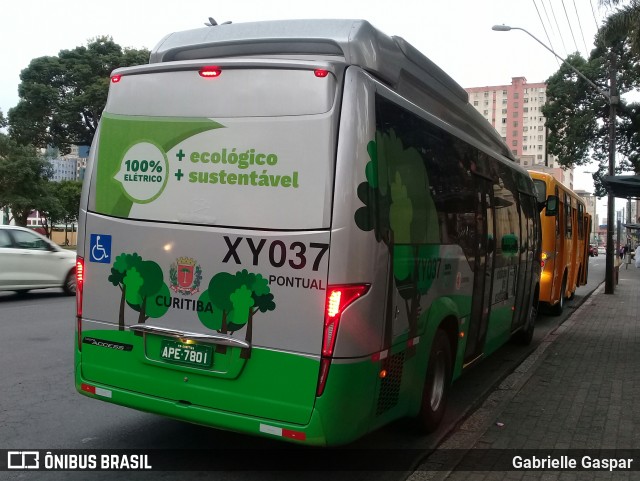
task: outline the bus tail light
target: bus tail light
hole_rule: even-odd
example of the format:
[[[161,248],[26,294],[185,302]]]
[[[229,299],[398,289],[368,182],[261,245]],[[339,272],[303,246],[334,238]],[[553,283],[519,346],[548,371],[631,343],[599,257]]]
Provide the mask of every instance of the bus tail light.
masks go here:
[[[77,256],[76,265],[76,306],[77,328],[77,337],[78,349],[81,350],[82,326],[82,309],[83,299],[84,269],[84,258],[80,256]]]
[[[215,78],[220,76],[221,74],[221,68],[216,66],[203,66],[199,71],[199,75],[204,78]]]
[[[317,397],[323,393],[327,378],[337,336],[341,315],[346,308],[356,300],[366,294],[370,288],[370,284],[354,284],[350,285],[336,285],[327,287],[322,348],[322,355],[317,392]]]

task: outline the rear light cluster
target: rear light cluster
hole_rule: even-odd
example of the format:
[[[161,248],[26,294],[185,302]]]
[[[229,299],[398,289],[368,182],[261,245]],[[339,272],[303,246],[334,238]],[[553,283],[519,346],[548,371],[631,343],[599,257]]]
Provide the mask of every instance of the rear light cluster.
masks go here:
[[[356,300],[366,294],[370,288],[370,284],[354,284],[352,285],[336,285],[327,287],[322,348],[322,357],[317,392],[317,396],[321,396],[324,391],[335,346],[336,339],[341,316],[345,309]]]
[[[220,76],[222,72],[221,68],[217,66],[205,66],[199,69],[199,76],[206,78],[215,78]],[[329,71],[325,69],[314,69],[314,75],[319,78],[324,78],[329,75]],[[117,76],[112,77],[112,82],[117,82],[121,79],[119,77],[117,81],[113,79]]]
[[[83,295],[84,273],[85,275],[84,266],[84,258],[80,256],[77,256],[76,265],[76,306],[77,328],[77,337],[78,349],[81,350],[82,326],[82,311]]]
[[[541,256],[541,260],[540,264],[542,269],[544,269],[546,260],[547,260],[549,256],[548,255],[546,252],[542,252]]]

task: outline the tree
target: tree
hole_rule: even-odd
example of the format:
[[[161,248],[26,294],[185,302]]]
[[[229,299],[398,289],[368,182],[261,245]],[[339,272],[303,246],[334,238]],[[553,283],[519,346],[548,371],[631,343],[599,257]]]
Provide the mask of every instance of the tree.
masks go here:
[[[42,216],[43,227],[47,236],[51,239],[51,234],[54,227],[59,224],[65,223],[65,244],[68,244],[67,231],[67,227],[69,223],[76,222],[79,208],[82,183],[78,181],[65,180],[58,182],[48,181],[43,184],[43,195],[39,198],[35,204],[35,210],[38,210]]]
[[[9,110],[9,134],[21,144],[32,144],[37,147],[44,148],[51,145],[57,147],[63,155],[68,154],[72,145],[90,145],[106,102],[111,73],[115,68],[147,63],[150,51],[124,48],[115,43],[111,37],[99,37],[89,41],[87,45],[59,52],[58,56],[40,57],[32,60],[27,68],[21,72],[21,82],[18,89],[20,100],[16,107]]]
[[[162,270],[159,265],[152,261],[145,261],[136,253],[128,254],[122,252],[116,259],[111,269],[111,273],[108,279],[113,285],[119,287],[121,291],[121,298],[119,312],[119,329],[124,331],[125,319],[124,321],[125,303],[138,313],[138,323],[144,323],[149,318],[159,318],[167,312],[169,306],[165,303],[148,302],[157,298],[170,299],[170,292],[168,286],[164,282]]]
[[[82,188],[82,182],[73,180],[65,180],[58,183],[58,187],[56,190],[56,195],[62,208],[63,214],[61,220],[65,225],[65,244],[68,244],[67,231],[67,225],[77,222],[78,215],[80,207],[80,200]]]
[[[417,336],[421,297],[427,292],[433,280],[425,266],[438,257],[440,234],[436,208],[430,190],[430,183],[421,153],[415,147],[405,147],[402,141],[391,128],[388,132],[376,132],[376,140],[368,143],[367,150],[371,159],[365,168],[365,181],[358,186],[357,194],[364,205],[355,211],[354,218],[357,226],[363,231],[373,231],[377,241],[384,243],[389,250],[390,262],[387,298],[391,300],[394,285],[405,302],[408,322],[408,335],[410,339]],[[385,317],[385,347],[392,344],[392,305],[388,302]],[[414,351],[413,347],[406,352],[411,356]],[[414,208],[418,211],[419,215],[414,215]]]
[[[601,30],[602,35],[607,38],[614,37],[614,38],[622,32],[629,38],[629,44],[636,53],[640,56],[640,0],[600,0],[601,5],[609,7],[620,6],[616,11],[607,18]]]
[[[260,274],[250,273],[246,270],[241,270],[234,275],[226,272],[219,273],[212,277],[207,290],[203,292],[199,299],[202,305],[207,305],[210,301],[214,308],[212,312],[204,311],[199,311],[198,316],[200,320],[206,327],[224,334],[232,333],[246,327],[245,339],[250,345],[252,341],[253,320],[256,313],[275,310],[274,296],[270,292],[268,281]],[[251,349],[242,349],[241,358],[248,359],[251,355]],[[218,352],[226,352],[226,346],[219,346]]]
[[[19,145],[6,135],[0,133],[0,207],[9,208],[17,225],[26,226],[28,217],[32,211],[41,208],[48,200],[47,182],[51,174],[51,165],[39,155],[36,149],[30,145]]]
[[[608,171],[609,135],[609,100],[577,75],[563,63],[559,70],[547,80],[547,104],[541,109],[546,118],[546,125],[549,130],[548,141],[548,152],[558,157],[558,163],[567,168],[585,164],[594,160],[599,163],[599,171],[594,176],[597,196],[606,195],[599,180]],[[609,66],[614,62],[619,95],[640,88],[640,57],[631,47],[627,33],[623,31],[605,33],[604,27],[596,37],[596,46],[586,61],[578,54],[573,54],[567,60],[599,87],[601,91],[608,92]],[[640,104],[628,103],[622,98],[617,108],[616,131],[616,150],[619,160],[615,172],[630,171],[640,172]]]
[[[41,221],[47,237],[51,238],[52,232],[55,225],[61,223],[64,216],[64,210],[60,201],[57,195],[57,182],[48,181],[43,184],[43,195],[39,198],[35,208],[41,215]]]

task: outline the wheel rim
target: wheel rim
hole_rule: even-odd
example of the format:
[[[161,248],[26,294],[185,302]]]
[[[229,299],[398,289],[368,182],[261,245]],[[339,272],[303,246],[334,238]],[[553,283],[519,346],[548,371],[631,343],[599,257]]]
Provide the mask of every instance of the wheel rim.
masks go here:
[[[434,358],[435,363],[431,391],[430,402],[431,408],[434,412],[439,408],[444,396],[446,369],[446,363],[444,357],[444,352],[439,351],[435,359]]]

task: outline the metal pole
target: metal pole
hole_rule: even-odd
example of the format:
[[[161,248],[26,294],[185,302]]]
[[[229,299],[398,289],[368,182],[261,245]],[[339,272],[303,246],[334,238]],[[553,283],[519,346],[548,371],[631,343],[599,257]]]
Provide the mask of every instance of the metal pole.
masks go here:
[[[614,294],[614,245],[613,241],[615,206],[615,198],[612,193],[608,193],[607,228],[606,260],[605,271],[605,294]],[[615,151],[616,141],[615,137],[616,117],[616,105],[617,101],[616,94],[617,89],[616,80],[616,62],[615,55],[612,51],[610,58],[610,83],[609,102],[610,106],[609,123],[609,156],[608,175],[613,176],[615,164]]]

